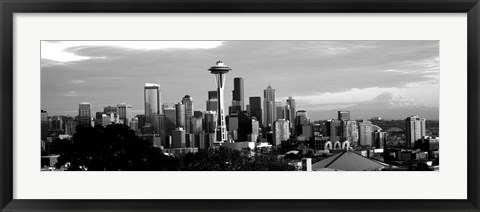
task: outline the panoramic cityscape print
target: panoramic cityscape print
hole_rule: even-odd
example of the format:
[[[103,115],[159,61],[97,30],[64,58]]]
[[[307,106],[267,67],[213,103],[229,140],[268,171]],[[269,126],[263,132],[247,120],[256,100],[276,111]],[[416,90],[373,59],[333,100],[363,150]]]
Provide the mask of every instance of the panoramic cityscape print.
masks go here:
[[[340,41],[41,41],[41,171],[439,171],[439,93],[440,89],[439,42],[431,40]]]

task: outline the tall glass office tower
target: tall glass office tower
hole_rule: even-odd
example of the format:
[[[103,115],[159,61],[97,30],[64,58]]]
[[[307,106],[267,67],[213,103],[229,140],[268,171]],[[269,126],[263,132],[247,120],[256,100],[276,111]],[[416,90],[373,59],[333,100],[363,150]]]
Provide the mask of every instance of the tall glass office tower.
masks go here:
[[[91,125],[91,104],[87,102],[83,102],[79,104],[79,113],[78,117],[79,125],[86,127],[92,126]]]
[[[182,104],[186,105],[185,106],[185,127],[186,133],[191,133],[190,124],[192,115],[193,117],[194,109],[193,100],[191,96],[187,95],[185,95],[182,100]]]
[[[243,111],[244,109],[244,82],[243,78],[239,77],[235,77],[237,78],[234,78],[234,89],[232,95],[233,97],[232,106],[240,106],[240,111]]]
[[[276,115],[275,96],[275,89],[274,89],[269,85],[264,91],[264,114],[263,118],[264,124],[265,127],[270,126],[274,127],[273,126],[273,125],[276,120]]]
[[[146,83],[144,89],[145,116],[146,122],[146,123],[150,123],[154,128],[154,133],[159,135],[160,131],[158,117],[159,114],[161,114],[160,106],[161,104],[160,85],[156,84],[148,83]]]

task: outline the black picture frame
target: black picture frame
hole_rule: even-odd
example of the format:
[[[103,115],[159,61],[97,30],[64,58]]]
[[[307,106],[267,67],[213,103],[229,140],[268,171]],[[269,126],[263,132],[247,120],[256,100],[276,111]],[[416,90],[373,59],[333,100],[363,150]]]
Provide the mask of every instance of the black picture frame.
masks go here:
[[[0,211],[65,211],[69,210],[84,211],[221,211],[382,211],[388,210],[409,211],[479,211],[479,152],[479,103],[479,35],[480,6],[478,0],[316,0],[257,0],[253,1],[241,0],[144,0],[140,1],[130,0],[15,0],[0,0],[1,20],[1,40],[0,47],[2,52],[0,60],[1,68],[1,90],[0,94],[2,101],[0,108]],[[13,13],[121,13],[137,12],[146,13],[201,13],[205,12],[252,13],[264,12],[269,13],[321,13],[325,12],[332,13],[467,13],[468,23],[468,124],[468,150],[467,154],[468,182],[468,198],[464,200],[349,200],[202,200],[48,200],[23,200],[13,199],[13,159],[12,155],[13,137],[13,37]]]

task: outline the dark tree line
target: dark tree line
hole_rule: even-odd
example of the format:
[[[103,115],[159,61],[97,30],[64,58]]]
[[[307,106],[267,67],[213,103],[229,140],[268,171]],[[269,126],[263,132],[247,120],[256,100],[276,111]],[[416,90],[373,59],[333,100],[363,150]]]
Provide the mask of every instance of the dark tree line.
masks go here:
[[[77,126],[77,133],[74,134],[71,140],[58,140],[54,142],[53,151],[61,156],[58,159],[57,168],[69,162],[68,170],[109,171],[125,171],[174,170],[178,170],[179,164],[179,160],[166,155],[159,149],[154,147],[150,142],[135,135],[135,132],[131,130],[125,125],[108,125],[107,127],[97,126],[94,128]]]
[[[109,125],[106,127],[99,126],[93,127],[77,127],[77,131],[71,139],[57,139],[53,141],[52,148],[52,153],[61,155],[58,159],[57,168],[69,164],[67,170],[72,171],[79,171],[83,170],[94,171],[176,171],[180,170],[191,171],[204,171],[208,170],[217,171],[241,171],[294,170],[294,167],[288,165],[287,161],[279,160],[275,154],[263,154],[249,157],[248,153],[224,148],[216,149],[202,149],[195,153],[189,153],[180,158],[176,158],[164,154],[161,149],[154,147],[152,143],[138,136],[125,125]]]

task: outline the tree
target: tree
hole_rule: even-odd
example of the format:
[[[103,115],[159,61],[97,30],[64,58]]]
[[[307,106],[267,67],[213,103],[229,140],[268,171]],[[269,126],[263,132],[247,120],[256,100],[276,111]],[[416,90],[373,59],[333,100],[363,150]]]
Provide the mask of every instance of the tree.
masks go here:
[[[70,163],[68,170],[111,171],[135,171],[172,170],[178,170],[179,164],[178,159],[164,155],[160,149],[153,147],[152,143],[135,135],[135,132],[131,130],[125,125],[117,125],[108,125],[107,127],[97,126],[95,128],[78,126],[76,134],[72,136],[71,144],[66,143],[53,148],[61,155],[58,159],[57,168],[61,167],[67,163]]]

